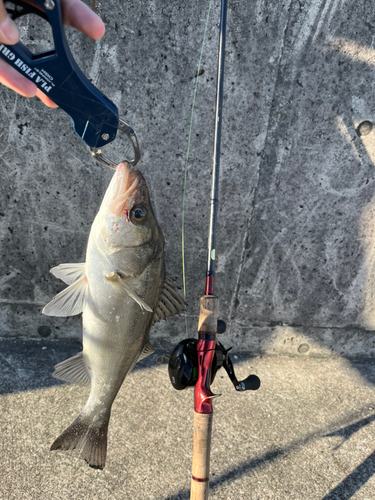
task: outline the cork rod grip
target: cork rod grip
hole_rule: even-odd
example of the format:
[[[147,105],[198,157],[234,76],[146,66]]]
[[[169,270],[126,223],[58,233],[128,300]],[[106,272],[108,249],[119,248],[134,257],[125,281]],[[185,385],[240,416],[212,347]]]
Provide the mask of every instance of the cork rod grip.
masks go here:
[[[191,493],[190,500],[207,500],[209,491],[209,476],[210,454],[212,429],[213,413],[206,414],[195,412],[194,415],[194,427],[193,450],[192,472],[191,487]]]

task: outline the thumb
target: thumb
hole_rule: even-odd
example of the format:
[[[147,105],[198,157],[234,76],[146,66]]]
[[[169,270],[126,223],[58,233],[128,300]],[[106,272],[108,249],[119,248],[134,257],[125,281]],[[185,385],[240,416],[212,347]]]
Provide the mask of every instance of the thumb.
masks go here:
[[[2,0],[0,0],[0,43],[11,45],[16,44],[19,40],[19,32],[17,27],[13,21],[11,20],[6,11]]]

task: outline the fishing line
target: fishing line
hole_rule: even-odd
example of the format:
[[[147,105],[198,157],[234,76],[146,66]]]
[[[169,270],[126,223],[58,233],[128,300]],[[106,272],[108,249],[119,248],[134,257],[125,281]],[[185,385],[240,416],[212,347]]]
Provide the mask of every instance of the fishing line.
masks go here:
[[[193,96],[192,110],[191,113],[189,130],[188,139],[187,151],[185,160],[184,177],[183,191],[182,210],[182,236],[181,240],[182,244],[182,262],[183,284],[183,289],[184,299],[186,303],[186,284],[185,261],[185,240],[184,236],[185,220],[185,204],[186,194],[187,176],[190,146],[194,112],[197,89],[198,84],[198,80],[201,64],[206,36],[210,14],[212,3],[213,0],[210,0],[205,26],[203,38],[197,70],[195,80],[195,84]],[[185,323],[186,337],[188,337],[187,312],[185,308]]]

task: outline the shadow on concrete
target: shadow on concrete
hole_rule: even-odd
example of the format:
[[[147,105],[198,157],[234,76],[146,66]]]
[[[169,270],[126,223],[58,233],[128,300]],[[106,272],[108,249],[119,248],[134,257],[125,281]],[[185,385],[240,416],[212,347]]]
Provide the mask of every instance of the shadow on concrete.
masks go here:
[[[216,477],[212,474],[210,480],[210,490],[214,491],[220,487],[224,483],[237,479],[241,476],[250,472],[255,469],[269,464],[275,460],[281,458],[289,453],[310,442],[319,438],[341,436],[346,440],[355,433],[375,420],[375,413],[364,419],[329,433],[324,433],[324,429],[313,432],[298,440],[293,441],[285,446],[271,450],[261,456],[239,464],[235,467],[220,476]],[[330,492],[321,500],[346,500],[352,497],[375,473],[375,452],[373,452],[350,474]],[[188,500],[190,497],[190,490],[183,490],[170,497],[164,498],[159,500]],[[354,413],[345,417],[340,421],[330,425],[329,427],[337,427],[343,424],[343,420],[349,421],[356,417]]]
[[[326,434],[322,437],[343,437],[342,442],[333,449],[336,450],[341,447],[344,443],[346,441],[355,433],[359,431],[359,430],[373,422],[375,419],[375,414],[368,417],[357,422],[347,426],[343,428],[328,434]]]
[[[71,343],[40,341],[20,340],[21,339],[3,340],[0,340],[0,394],[14,393],[50,387],[60,385],[67,385],[66,382],[61,381],[52,377],[55,365],[75,355],[82,350],[82,344],[77,342]],[[150,367],[156,364],[164,364],[168,362],[168,355],[162,351],[142,360],[134,367],[134,371],[142,370]]]
[[[373,452],[350,474],[327,495],[321,500],[346,500],[352,497],[375,473],[375,452]],[[375,420],[375,415],[372,415],[355,423],[333,432],[325,435],[322,437],[333,437],[335,436],[343,438],[342,442],[334,449],[338,449],[347,440],[355,433]]]
[[[0,394],[14,393],[19,392],[46,388],[58,385],[66,385],[66,382],[61,381],[52,377],[55,365],[75,355],[82,350],[82,345],[78,342],[71,343],[65,342],[50,342],[45,340],[37,341],[15,339],[9,340],[2,339],[0,342]],[[153,355],[143,359],[136,364],[133,371],[137,371],[146,369],[156,365],[164,365],[168,363],[170,352],[169,353],[164,349],[157,349]],[[252,356],[241,353],[238,357],[238,361],[249,360]]]
[[[375,385],[375,360],[372,358],[358,358],[356,359],[348,359],[353,369],[357,370],[363,379],[372,384]]]
[[[64,383],[52,377],[53,368],[55,364],[76,354],[81,350],[80,345],[75,343],[54,343],[45,341],[15,340],[0,340],[0,394],[13,393],[32,390],[60,385]]]
[[[373,452],[350,474],[327,495],[321,500],[346,500],[351,498],[354,494],[358,492],[363,485],[375,474],[375,452]]]

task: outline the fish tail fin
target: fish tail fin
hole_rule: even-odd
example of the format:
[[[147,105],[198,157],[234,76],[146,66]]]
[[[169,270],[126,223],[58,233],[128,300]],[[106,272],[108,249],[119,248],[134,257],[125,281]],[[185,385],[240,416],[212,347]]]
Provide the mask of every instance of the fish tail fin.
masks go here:
[[[103,469],[105,465],[107,448],[107,436],[109,416],[100,423],[93,422],[89,415],[84,415],[81,413],[62,433],[52,444],[50,450],[77,450],[80,455],[88,464],[91,468]]]

